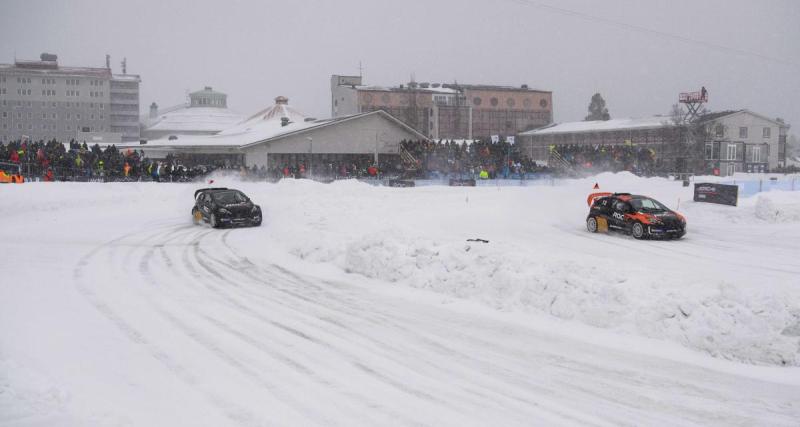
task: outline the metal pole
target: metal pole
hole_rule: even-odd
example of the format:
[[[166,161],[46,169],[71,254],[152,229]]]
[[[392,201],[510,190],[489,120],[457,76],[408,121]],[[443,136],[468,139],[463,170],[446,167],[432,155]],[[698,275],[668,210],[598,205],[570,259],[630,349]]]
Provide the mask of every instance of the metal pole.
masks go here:
[[[313,137],[308,137],[308,138],[310,145],[310,149],[309,154],[310,152],[309,165],[309,176],[313,178]]]

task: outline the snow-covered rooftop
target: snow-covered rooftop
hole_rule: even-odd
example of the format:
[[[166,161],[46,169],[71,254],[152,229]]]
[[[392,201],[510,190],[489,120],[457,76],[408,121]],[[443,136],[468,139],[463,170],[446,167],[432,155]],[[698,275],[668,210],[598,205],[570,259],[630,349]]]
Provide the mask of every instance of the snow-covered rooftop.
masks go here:
[[[456,90],[451,88],[439,87],[422,87],[418,86],[414,88],[404,87],[367,86],[358,86],[358,90],[369,91],[383,91],[387,92],[400,91],[407,91],[411,90],[419,92],[424,92],[444,94],[456,94],[459,92]]]
[[[520,135],[543,135],[567,133],[598,132],[640,129],[654,129],[673,125],[671,118],[666,116],[650,116],[652,117],[614,119],[603,121],[587,121],[569,122],[558,124],[548,127],[529,131],[521,133]]]
[[[177,108],[173,108],[164,113],[158,115],[147,128],[148,131],[167,131],[186,132],[190,131],[213,132],[218,132],[231,127],[241,122],[244,118],[243,116],[226,108],[210,107],[193,107],[188,105],[184,105]]]

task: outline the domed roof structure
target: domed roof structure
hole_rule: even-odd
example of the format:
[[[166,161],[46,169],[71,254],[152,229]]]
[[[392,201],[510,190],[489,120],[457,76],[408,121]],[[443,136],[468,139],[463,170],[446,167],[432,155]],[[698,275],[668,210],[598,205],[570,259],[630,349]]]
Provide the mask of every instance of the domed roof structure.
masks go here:
[[[262,121],[278,120],[279,121],[284,118],[288,118],[289,122],[301,122],[305,120],[306,116],[300,112],[288,106],[288,98],[284,96],[279,96],[275,98],[275,104],[260,111],[247,118],[243,125],[252,125]]]
[[[191,93],[189,103],[179,105],[160,111],[155,103],[151,104],[149,116],[145,122],[145,126],[142,133],[147,140],[172,135],[211,135],[233,126],[243,121],[244,116],[227,108],[227,95],[216,91],[207,86],[202,90]]]

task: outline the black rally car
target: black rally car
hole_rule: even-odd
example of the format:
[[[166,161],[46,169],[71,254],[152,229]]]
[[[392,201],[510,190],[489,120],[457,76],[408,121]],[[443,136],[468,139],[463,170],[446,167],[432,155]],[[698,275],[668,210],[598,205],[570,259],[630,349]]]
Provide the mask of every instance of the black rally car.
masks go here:
[[[587,202],[590,206],[590,211],[586,219],[587,229],[591,232],[614,230],[631,234],[635,239],[656,238],[674,238],[678,239],[684,236],[686,232],[686,219],[680,214],[671,210],[661,203],[649,197],[624,193],[594,193],[588,196]]]
[[[262,219],[262,214],[260,206],[254,204],[245,194],[238,190],[225,188],[206,188],[195,191],[195,204],[192,210],[192,216],[195,224],[205,221],[215,228],[230,226],[260,226]]]

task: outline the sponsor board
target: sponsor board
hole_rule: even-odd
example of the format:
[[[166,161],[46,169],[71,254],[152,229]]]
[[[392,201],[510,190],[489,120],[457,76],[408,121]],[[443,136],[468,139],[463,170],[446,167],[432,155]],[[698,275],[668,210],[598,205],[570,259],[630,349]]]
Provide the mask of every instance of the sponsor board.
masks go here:
[[[738,186],[734,185],[719,184],[713,183],[696,183],[694,190],[694,201],[699,202],[704,202],[728,205],[733,206],[737,206],[738,198]]]

